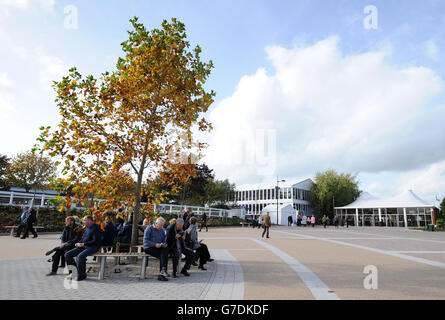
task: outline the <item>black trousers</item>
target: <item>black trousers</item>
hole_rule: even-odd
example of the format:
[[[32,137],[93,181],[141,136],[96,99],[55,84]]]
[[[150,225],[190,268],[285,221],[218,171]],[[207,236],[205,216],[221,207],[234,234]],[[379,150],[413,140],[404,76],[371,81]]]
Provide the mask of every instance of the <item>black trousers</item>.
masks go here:
[[[168,258],[168,248],[161,248],[152,247],[148,248],[145,248],[144,251],[145,253],[155,257],[159,259],[160,261],[160,271],[164,270],[166,271],[167,270]]]
[[[60,259],[62,265],[65,265],[65,258],[64,256],[66,252],[74,248],[74,246],[70,246],[72,247],[66,247],[62,248],[58,247],[54,248],[55,252],[53,256],[52,257],[52,270],[53,272],[57,272],[59,265]]]
[[[20,235],[22,231],[22,230],[26,229],[26,224],[24,223],[20,223],[20,224],[17,229],[16,236],[19,237],[20,237]]]
[[[190,248],[185,248],[181,253],[185,255],[186,256],[186,260],[185,264],[182,269],[185,270],[189,270],[193,261],[194,255],[193,250],[189,249]],[[171,255],[173,264],[173,273],[176,273],[180,257],[177,248],[173,247],[169,251]],[[167,271],[167,265],[165,270]]]
[[[204,220],[201,224],[201,225],[199,230],[200,232],[205,225],[206,231],[207,232],[208,231],[207,222],[205,221],[204,223]]]
[[[28,237],[29,231],[31,231],[31,233],[35,236],[37,236],[37,234],[33,226],[34,223],[30,222],[26,223],[24,234],[24,237]]]
[[[206,244],[201,243],[199,248],[196,249],[196,250],[199,255],[199,265],[202,266],[207,263],[207,262],[210,258],[210,254],[208,248]]]
[[[265,236],[269,237],[269,227],[263,227],[264,229],[262,235],[263,238],[266,233],[268,234]]]

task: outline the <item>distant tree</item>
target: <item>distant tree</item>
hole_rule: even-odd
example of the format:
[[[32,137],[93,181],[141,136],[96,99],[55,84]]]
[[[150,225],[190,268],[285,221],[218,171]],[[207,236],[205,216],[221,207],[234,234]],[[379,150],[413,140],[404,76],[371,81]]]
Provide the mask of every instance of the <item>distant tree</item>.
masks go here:
[[[228,209],[228,204],[230,195],[235,191],[235,184],[231,184],[228,179],[224,180],[212,180],[207,186],[205,192],[205,197],[204,201],[206,205],[213,207],[218,208]]]
[[[6,177],[6,173],[7,169],[10,159],[5,155],[0,155],[0,190],[3,190],[8,189],[8,186]]]
[[[354,201],[359,197],[361,192],[359,189],[356,177],[348,173],[338,173],[333,170],[326,170],[328,171],[316,173],[316,175],[314,184],[311,189],[312,193],[311,204],[316,215],[327,215],[333,218],[333,206],[344,206]]]
[[[235,185],[230,183],[228,180],[220,181],[215,179],[213,172],[206,164],[195,164],[194,169],[195,175],[191,177],[180,185],[180,189],[175,193],[171,192],[169,196],[166,197],[166,202],[173,203],[184,205],[197,206],[208,206],[226,208],[228,205],[229,195],[234,192]],[[160,183],[158,187],[165,190],[171,189],[165,184]]]
[[[43,189],[48,188],[51,181],[56,175],[56,167],[50,158],[42,155],[35,154],[31,152],[26,152],[24,153],[20,153],[13,157],[6,171],[6,174],[8,183],[15,186],[24,188],[28,192],[31,190]]]

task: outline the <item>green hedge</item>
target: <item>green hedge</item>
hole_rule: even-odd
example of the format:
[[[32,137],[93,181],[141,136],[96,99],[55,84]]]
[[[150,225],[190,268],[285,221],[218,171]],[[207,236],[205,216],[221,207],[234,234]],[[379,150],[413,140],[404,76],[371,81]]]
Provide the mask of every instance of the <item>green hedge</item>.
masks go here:
[[[43,207],[39,208],[38,219],[37,223],[35,225],[41,226],[44,228],[39,231],[50,232],[58,232],[63,230],[65,223],[66,211],[59,212],[56,208],[50,207]],[[6,226],[18,225],[20,221],[20,217],[23,211],[22,207],[16,206],[8,206],[0,205],[0,233],[8,232],[8,229],[3,227]],[[75,215],[82,216],[82,212],[76,209],[72,209],[69,215]]]
[[[66,215],[66,211],[59,212],[56,207],[40,207],[36,225],[44,227],[39,231],[50,232],[61,232],[64,227],[64,223]],[[19,225],[20,217],[23,211],[21,207],[17,206],[8,206],[0,205],[0,233],[5,233],[9,231],[3,226]],[[243,220],[237,217],[229,218],[216,218],[212,217],[208,219],[207,226],[231,226],[238,225]],[[173,218],[177,218],[178,214],[161,214],[167,222]],[[76,215],[82,218],[83,212],[80,210],[76,209],[72,209],[69,215]],[[198,217],[198,223],[200,223],[200,219]]]

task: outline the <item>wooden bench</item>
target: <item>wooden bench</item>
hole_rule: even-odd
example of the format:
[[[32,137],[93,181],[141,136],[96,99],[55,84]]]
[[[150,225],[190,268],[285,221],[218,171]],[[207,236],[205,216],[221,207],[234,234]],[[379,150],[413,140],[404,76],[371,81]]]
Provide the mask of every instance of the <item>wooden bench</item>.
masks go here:
[[[14,229],[20,227],[18,226],[5,226],[6,229],[11,229],[10,234],[10,236],[13,236],[14,234]],[[41,226],[35,226],[32,228],[37,229],[43,229],[43,227]]]
[[[245,225],[249,226],[252,224],[249,222],[240,222],[240,226],[241,224],[243,228],[244,226]]]

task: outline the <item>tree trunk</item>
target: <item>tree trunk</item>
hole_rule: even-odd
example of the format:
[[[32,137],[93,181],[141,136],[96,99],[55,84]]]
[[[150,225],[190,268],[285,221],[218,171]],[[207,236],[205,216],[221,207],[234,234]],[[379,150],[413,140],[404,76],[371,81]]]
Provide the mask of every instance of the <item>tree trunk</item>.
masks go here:
[[[141,197],[142,181],[145,163],[145,156],[142,161],[142,162],[138,175],[137,183],[135,195],[135,204],[132,221],[133,220],[131,243],[133,245],[137,245],[139,236],[138,225],[139,218],[141,205]]]

